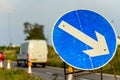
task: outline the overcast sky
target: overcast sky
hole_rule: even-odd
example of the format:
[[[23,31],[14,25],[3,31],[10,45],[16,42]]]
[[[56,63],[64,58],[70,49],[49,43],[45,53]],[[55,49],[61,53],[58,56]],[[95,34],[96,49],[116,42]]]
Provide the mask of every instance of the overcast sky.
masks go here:
[[[51,35],[52,29],[56,21],[60,16],[69,11],[79,9],[85,9],[94,11],[100,14],[104,17],[110,22],[113,22],[110,24],[112,24],[118,36],[120,36],[120,30],[119,32],[120,24],[120,0],[0,0],[0,45],[8,45],[10,42],[9,37],[11,37],[11,40],[14,45],[19,45],[23,40],[24,42],[25,36],[23,32],[24,28],[24,27],[23,23],[27,21],[34,24],[35,23],[41,24],[45,26],[44,30],[45,34],[45,36],[48,40],[49,44],[51,44]],[[10,25],[9,23],[10,21]]]

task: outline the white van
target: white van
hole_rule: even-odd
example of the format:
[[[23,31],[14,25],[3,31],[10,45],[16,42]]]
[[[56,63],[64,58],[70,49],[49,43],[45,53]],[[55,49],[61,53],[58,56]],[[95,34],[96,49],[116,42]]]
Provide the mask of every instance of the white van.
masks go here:
[[[36,64],[41,64],[43,68],[44,66],[45,68],[48,58],[47,57],[48,53],[47,44],[45,40],[26,40],[28,41],[24,41],[20,46],[20,51],[17,58],[17,65],[19,66],[24,63],[26,66],[28,62],[32,62],[33,66],[36,66]]]

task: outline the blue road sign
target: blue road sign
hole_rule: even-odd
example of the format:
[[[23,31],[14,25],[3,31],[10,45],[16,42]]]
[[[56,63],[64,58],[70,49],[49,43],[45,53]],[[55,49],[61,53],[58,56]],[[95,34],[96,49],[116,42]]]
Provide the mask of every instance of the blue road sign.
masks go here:
[[[59,19],[56,23],[53,29],[52,35],[52,39],[53,45],[56,51],[62,60],[68,64],[76,68],[86,70],[92,70],[97,69],[102,67],[110,61],[113,57],[115,53],[117,45],[117,42],[116,35],[112,27],[108,21],[105,18],[98,14],[94,12],[87,10],[74,10],[76,11],[72,11],[65,14],[61,17]]]

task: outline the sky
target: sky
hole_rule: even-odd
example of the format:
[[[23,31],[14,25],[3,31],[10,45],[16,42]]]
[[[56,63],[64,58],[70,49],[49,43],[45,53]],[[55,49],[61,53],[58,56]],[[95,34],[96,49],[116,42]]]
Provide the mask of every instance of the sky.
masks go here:
[[[37,23],[43,25],[44,25],[44,32],[46,39],[47,37],[48,44],[52,45],[51,44],[51,35],[52,29],[54,26],[54,25],[61,15],[62,15],[67,12],[74,10],[81,9],[90,10],[96,12],[101,15],[109,21],[113,27],[118,37],[119,35],[120,37],[120,30],[119,32],[120,24],[120,0],[0,0],[0,46],[3,45],[9,45],[10,41],[11,41],[13,45],[17,45],[21,44],[24,40],[26,36],[23,31],[24,31],[24,22],[29,22],[33,24]]]

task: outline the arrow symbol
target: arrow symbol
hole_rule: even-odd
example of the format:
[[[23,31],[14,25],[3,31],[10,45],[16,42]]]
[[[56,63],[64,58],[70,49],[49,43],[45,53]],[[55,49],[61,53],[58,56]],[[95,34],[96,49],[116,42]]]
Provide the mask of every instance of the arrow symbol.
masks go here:
[[[97,38],[98,41],[97,41],[89,36],[85,34],[71,25],[64,21],[62,21],[59,26],[59,28],[71,35],[82,42],[93,48],[94,49],[87,50],[83,50],[83,52],[92,57],[98,56],[105,55],[109,54],[109,50],[105,39],[104,36],[96,31],[95,31]]]

